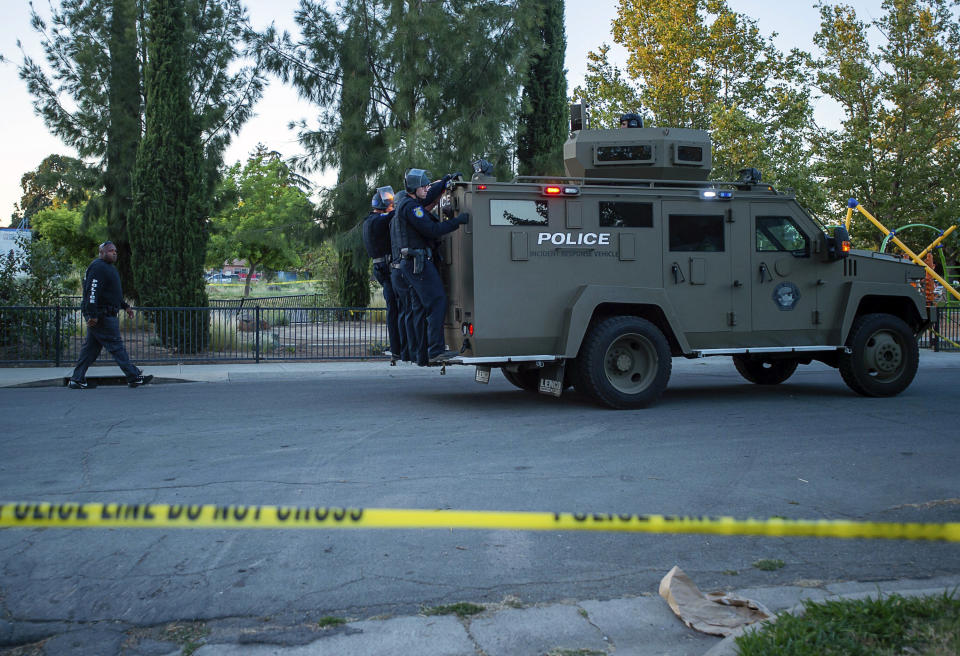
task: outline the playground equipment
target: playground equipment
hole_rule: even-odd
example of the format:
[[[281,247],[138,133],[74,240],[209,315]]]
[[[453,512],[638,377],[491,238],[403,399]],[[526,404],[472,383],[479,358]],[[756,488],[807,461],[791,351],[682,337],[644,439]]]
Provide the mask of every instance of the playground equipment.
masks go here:
[[[865,217],[885,235],[883,246],[889,240],[901,249],[915,264],[924,267],[928,275],[942,285],[943,289],[960,301],[960,292],[936,272],[924,259],[933,249],[940,245],[945,238],[956,229],[955,225],[944,231],[919,255],[915,253],[896,236],[896,231],[891,231],[861,206],[855,198],[851,198],[848,202],[845,224],[848,233],[853,211],[856,210]],[[944,258],[944,272],[947,273],[946,264]]]

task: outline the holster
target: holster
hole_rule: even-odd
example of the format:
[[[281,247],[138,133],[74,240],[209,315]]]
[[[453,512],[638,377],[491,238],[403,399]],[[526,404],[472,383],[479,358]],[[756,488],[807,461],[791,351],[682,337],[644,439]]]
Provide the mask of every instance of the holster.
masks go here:
[[[413,258],[413,269],[412,271],[414,275],[419,275],[424,269],[425,261],[426,257],[422,250],[419,250],[414,253]]]

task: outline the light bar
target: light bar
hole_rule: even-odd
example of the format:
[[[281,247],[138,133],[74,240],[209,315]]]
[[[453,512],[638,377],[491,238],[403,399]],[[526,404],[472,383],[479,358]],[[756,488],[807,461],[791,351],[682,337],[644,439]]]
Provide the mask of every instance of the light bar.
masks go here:
[[[567,185],[547,185],[542,188],[543,195],[550,196],[578,196],[580,191],[578,187]]]
[[[702,199],[707,200],[731,200],[734,196],[734,192],[731,190],[709,189],[703,189],[700,194]]]

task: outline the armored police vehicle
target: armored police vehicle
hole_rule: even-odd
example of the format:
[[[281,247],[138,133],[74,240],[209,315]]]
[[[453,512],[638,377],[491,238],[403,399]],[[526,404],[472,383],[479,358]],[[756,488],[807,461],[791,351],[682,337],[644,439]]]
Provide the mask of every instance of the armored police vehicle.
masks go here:
[[[923,269],[893,256],[852,249],[842,226],[825,232],[789,193],[762,183],[755,169],[745,169],[736,183],[708,182],[712,149],[707,132],[685,129],[575,130],[564,147],[566,178],[519,178],[503,183],[481,169],[469,180],[454,184],[443,201],[447,212],[470,211],[470,225],[443,239],[444,281],[449,299],[445,323],[446,342],[460,353],[447,363],[477,365],[477,382],[488,382],[491,368],[499,368],[516,387],[558,396],[569,386],[613,408],[640,408],[656,401],[670,380],[672,357],[731,356],[739,373],[754,384],[769,385],[785,382],[799,366],[816,360],[838,368],[847,386],[866,396],[895,396],[912,382],[918,365],[917,336],[930,322],[923,298],[911,282],[923,278]]]

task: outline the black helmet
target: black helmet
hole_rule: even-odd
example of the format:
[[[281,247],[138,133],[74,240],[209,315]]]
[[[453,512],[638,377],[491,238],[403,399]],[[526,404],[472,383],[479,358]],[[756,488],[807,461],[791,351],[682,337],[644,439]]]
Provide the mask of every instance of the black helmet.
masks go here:
[[[431,184],[429,172],[423,169],[418,169],[414,168],[407,171],[405,175],[405,185],[406,191],[413,193],[419,188]]]
[[[377,189],[371,200],[371,205],[374,210],[387,210],[393,202],[394,198],[394,189],[390,186],[385,186]]]
[[[620,127],[635,128],[643,128],[643,120],[637,113],[626,113],[621,116],[620,121]]]

